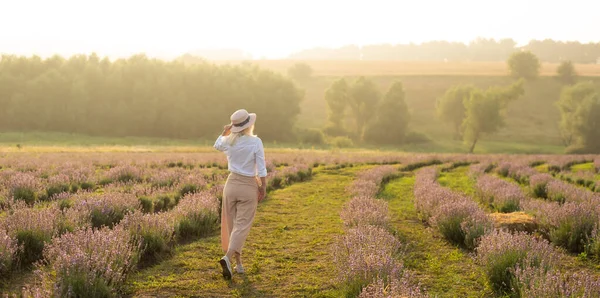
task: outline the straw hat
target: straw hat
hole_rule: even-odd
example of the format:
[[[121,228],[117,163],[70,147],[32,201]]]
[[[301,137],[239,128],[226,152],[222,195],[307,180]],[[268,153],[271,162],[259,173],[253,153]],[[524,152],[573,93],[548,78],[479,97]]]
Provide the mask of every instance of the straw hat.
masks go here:
[[[254,124],[256,120],[256,114],[254,113],[249,113],[244,109],[240,109],[233,113],[230,118],[232,126],[231,128],[231,132],[240,132],[247,128],[251,127]]]

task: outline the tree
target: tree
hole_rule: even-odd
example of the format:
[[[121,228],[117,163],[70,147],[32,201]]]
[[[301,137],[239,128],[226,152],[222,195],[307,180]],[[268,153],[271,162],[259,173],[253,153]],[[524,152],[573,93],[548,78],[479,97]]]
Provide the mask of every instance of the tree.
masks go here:
[[[443,97],[439,98],[436,104],[436,111],[440,119],[453,125],[454,129],[454,139],[458,140],[462,139],[462,132],[461,128],[465,115],[465,99],[470,97],[471,92],[477,88],[471,85],[460,85],[447,90]]]
[[[573,132],[577,140],[579,147],[586,153],[600,153],[600,93],[596,92],[585,97],[573,115],[575,115],[574,131]]]
[[[541,66],[539,61],[537,57],[532,53],[527,51],[513,53],[510,57],[507,62],[510,70],[511,75],[516,78],[523,78],[529,80],[533,80],[537,78],[539,74],[539,70]]]
[[[376,111],[377,105],[380,99],[380,94],[375,84],[371,80],[364,77],[359,77],[353,84],[350,89],[350,94],[348,104],[351,110],[356,126],[356,137],[361,140],[365,127],[373,117]]]
[[[311,78],[313,71],[312,67],[309,64],[301,62],[302,63],[296,63],[288,69],[288,76],[295,80],[300,81],[305,81]]]
[[[468,98],[465,99],[465,106],[466,110],[465,117],[463,122],[464,136],[465,141],[470,143],[469,153],[473,153],[475,147],[477,143],[482,137],[496,132],[505,125],[505,112],[509,103],[515,100],[524,93],[522,81],[518,81],[510,86],[504,88],[496,87],[492,87],[484,91],[477,89],[473,90]]]
[[[571,84],[575,83],[577,74],[576,73],[575,69],[572,62],[570,61],[564,61],[560,63],[560,64],[557,68],[557,79],[563,83],[566,84]]]
[[[583,112],[579,111],[579,110],[586,98],[592,97],[593,95],[597,93],[597,87],[591,82],[581,82],[571,86],[565,86],[561,92],[561,95],[557,105],[561,113],[561,120],[559,124],[562,139],[565,146],[569,146],[572,145],[577,134],[577,127],[579,119]]]
[[[329,123],[325,130],[329,135],[339,136],[345,134],[344,120],[345,118],[345,111],[349,101],[349,87],[345,79],[341,78],[333,82],[331,86],[325,91],[325,98],[328,108],[328,117]]]
[[[408,107],[405,101],[405,95],[402,83],[397,81],[391,85],[378,108],[376,118],[374,122],[365,133],[366,140],[381,144],[398,144],[403,142],[407,131],[410,119],[410,115]]]

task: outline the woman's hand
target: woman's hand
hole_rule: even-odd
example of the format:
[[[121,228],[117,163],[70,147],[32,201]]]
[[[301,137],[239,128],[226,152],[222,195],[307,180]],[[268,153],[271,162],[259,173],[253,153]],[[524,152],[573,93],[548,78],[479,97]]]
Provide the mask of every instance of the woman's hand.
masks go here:
[[[260,186],[258,190],[258,202],[260,202],[264,200],[266,196],[266,189],[264,187]]]
[[[226,125],[225,124],[224,129],[222,133],[222,136],[228,136],[231,132],[232,125],[230,124]]]

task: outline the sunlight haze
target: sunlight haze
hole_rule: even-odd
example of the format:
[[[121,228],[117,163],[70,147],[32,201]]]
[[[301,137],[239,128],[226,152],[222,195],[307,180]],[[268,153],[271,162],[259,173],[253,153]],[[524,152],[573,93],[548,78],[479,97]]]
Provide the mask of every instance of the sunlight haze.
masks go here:
[[[112,57],[144,52],[151,56],[170,59],[187,52],[202,49],[242,49],[254,58],[283,58],[296,51],[314,47],[337,47],[349,44],[405,43],[438,40],[469,42],[477,37],[494,38],[512,38],[522,45],[532,39],[577,40],[583,42],[598,42],[598,35],[593,31],[600,27],[600,19],[595,16],[600,10],[600,2],[581,0],[569,1],[567,8],[564,1],[515,1],[438,0],[420,1],[271,1],[267,0],[249,1],[111,1],[37,1],[31,0],[11,1],[3,0],[0,5],[2,12],[0,23],[0,53],[48,56],[57,53],[63,55],[94,52]]]

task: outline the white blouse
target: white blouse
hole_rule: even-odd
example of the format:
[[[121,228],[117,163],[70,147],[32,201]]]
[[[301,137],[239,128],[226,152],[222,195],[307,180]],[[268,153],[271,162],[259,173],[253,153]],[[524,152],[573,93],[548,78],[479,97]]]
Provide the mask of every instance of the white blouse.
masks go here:
[[[228,161],[228,170],[231,172],[250,177],[266,177],[267,175],[266,165],[263,145],[262,140],[258,137],[249,136],[245,135],[238,138],[233,146],[230,146],[227,142],[227,137],[220,135],[213,146],[218,150],[226,153]]]

